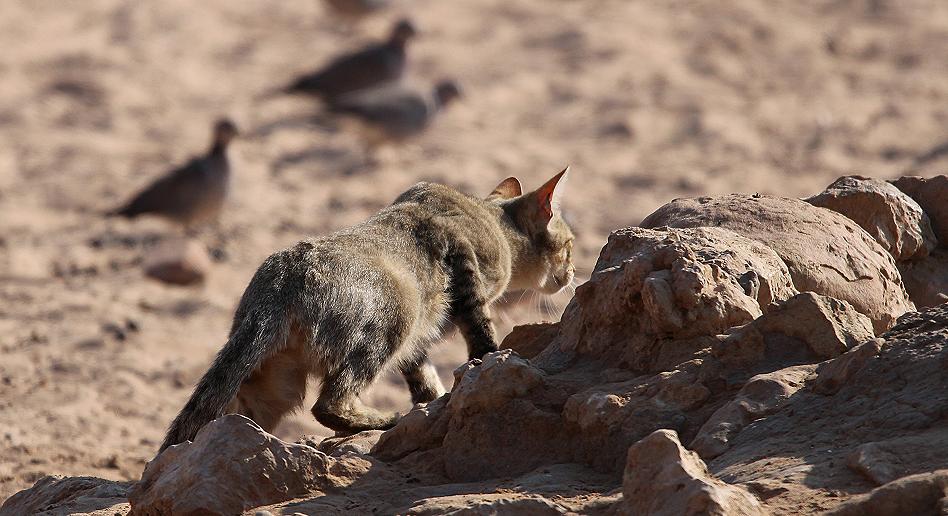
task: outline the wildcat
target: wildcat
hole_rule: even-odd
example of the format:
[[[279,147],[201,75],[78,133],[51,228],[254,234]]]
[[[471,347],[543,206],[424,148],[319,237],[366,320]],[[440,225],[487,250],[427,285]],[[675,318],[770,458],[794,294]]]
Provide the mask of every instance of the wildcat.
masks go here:
[[[393,204],[362,223],[321,238],[308,239],[270,256],[258,269],[238,304],[229,339],[170,428],[160,450],[193,438],[202,426],[225,413],[241,413],[270,432],[285,414],[301,406],[310,376],[323,380],[312,414],[324,426],[344,432],[391,428],[398,416],[363,405],[357,395],[387,367],[394,366],[403,374],[415,403],[432,401],[445,391],[426,353],[447,320],[455,324],[466,341],[471,360],[499,347],[488,307],[507,290],[532,289],[551,295],[573,282],[574,270],[571,254],[573,235],[559,208],[568,167],[535,191],[524,194],[520,182],[514,176],[503,181],[483,200],[439,184],[420,182],[399,196]]]

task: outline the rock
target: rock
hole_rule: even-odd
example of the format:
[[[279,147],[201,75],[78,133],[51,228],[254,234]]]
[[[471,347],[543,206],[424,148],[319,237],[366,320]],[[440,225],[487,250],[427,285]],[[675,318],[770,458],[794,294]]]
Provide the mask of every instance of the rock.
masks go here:
[[[865,230],[898,261],[902,261],[923,258],[936,246],[937,242],[928,217],[916,201],[888,182],[859,176],[844,176],[835,181],[823,192],[805,200],[813,205],[829,209],[847,216]]]
[[[795,294],[788,272],[779,257],[764,246],[728,231],[714,228],[654,230],[627,228],[612,233],[602,251],[590,281],[578,288],[576,296],[566,309],[556,340],[558,345],[548,349],[549,353],[576,352],[586,356],[597,356],[634,370],[646,372],[665,367],[669,368],[690,359],[696,348],[708,345],[706,336],[724,332],[728,328],[749,322],[760,315],[772,302],[784,300]],[[542,363],[545,352],[536,359]]]
[[[778,333],[799,339],[807,343],[810,349],[820,358],[831,358],[839,355],[858,344],[873,337],[871,320],[858,312],[847,302],[809,292],[803,292],[778,305],[776,309],[753,322],[752,326],[763,334]]]
[[[872,358],[878,355],[882,348],[884,340],[876,338],[865,342],[836,358],[818,365],[816,377],[812,386],[813,391],[822,394],[834,394]]]
[[[810,292],[805,292],[795,296],[773,308],[769,313],[734,331],[713,348],[713,354],[732,369],[756,370],[755,366],[783,367],[797,363],[813,362],[838,356],[859,344],[874,337],[871,322],[868,317],[856,311],[849,303]]]
[[[941,515],[948,514],[948,468],[902,478],[875,489],[869,493],[855,497],[826,514],[834,516],[870,516]]]
[[[617,513],[632,515],[747,515],[762,515],[767,513],[756,498],[744,489],[718,480],[708,472],[706,465],[695,453],[687,450],[681,445],[675,432],[668,430],[657,430],[629,448],[622,489],[623,497]]]
[[[905,437],[900,436],[882,441],[871,442],[860,445],[847,457],[847,466],[876,484],[881,485],[891,482],[899,478],[926,471],[926,464],[948,464],[948,429],[934,429],[930,431]]]
[[[445,474],[454,481],[470,481],[493,477],[512,476],[534,469],[556,455],[561,444],[558,414],[543,409],[528,395],[532,392],[548,389],[545,373],[510,350],[503,350],[485,355],[482,362],[475,367],[467,369],[455,383],[446,405],[451,417],[441,447],[445,455]],[[515,420],[519,431],[505,435],[504,439],[497,439],[498,429],[512,425]],[[501,462],[495,459],[500,456],[505,457]]]
[[[15,494],[4,502],[0,508],[1,515],[71,514],[84,513],[109,514],[124,514],[129,508],[126,497],[131,482],[116,482],[94,477],[77,477],[47,476],[40,479],[30,488]]]
[[[567,513],[566,509],[554,502],[541,496],[515,493],[486,493],[478,496],[458,495],[431,498],[425,499],[403,511],[397,513],[402,514],[431,516],[449,514],[467,514],[471,515],[488,514],[556,515]]]
[[[717,476],[731,483],[761,483],[763,492],[769,492],[766,504],[782,513],[819,513],[836,507],[848,497],[868,490],[865,473],[845,467],[864,444],[906,439],[902,444],[889,443],[876,449],[896,449],[893,455],[875,454],[875,464],[893,464],[889,470],[901,474],[909,464],[909,473],[935,470],[947,466],[948,433],[943,416],[948,405],[948,305],[942,305],[922,312],[905,314],[892,329],[881,336],[885,342],[877,356],[867,360],[828,395],[814,391],[815,382],[809,382],[778,407],[776,411],[746,427],[730,441],[727,451],[710,461],[707,466]],[[878,477],[888,475],[877,465]],[[874,461],[860,459],[867,465]],[[917,514],[907,510],[902,514]]]
[[[399,419],[395,427],[381,435],[371,450],[372,454],[382,460],[391,461],[398,460],[412,453],[432,449],[441,445],[448,428],[450,417],[447,411],[443,410],[448,398],[442,397],[425,404],[419,404]]]
[[[203,244],[191,239],[186,240],[173,240],[161,244],[145,258],[144,266],[146,275],[156,280],[175,285],[190,285],[203,282],[211,267],[211,260]]]
[[[929,218],[936,238],[940,247],[948,249],[948,176],[940,175],[930,178],[924,178],[917,176],[904,176],[893,181],[892,182],[897,188],[911,197],[918,203]]]
[[[703,415],[700,410],[713,394],[699,379],[701,362],[696,360],[682,365],[677,370],[639,377],[620,383],[610,383],[582,390],[569,398],[562,410],[562,421],[570,435],[568,447],[574,456],[602,470],[620,472],[624,466],[623,453],[631,445],[658,429],[665,428],[681,431],[700,425]]]
[[[152,461],[130,494],[135,514],[194,512],[282,514],[498,512],[507,513],[648,514],[651,509],[673,513],[816,514],[831,510],[872,489],[872,482],[901,481],[948,466],[948,388],[948,304],[902,315],[893,327],[875,340],[869,319],[846,302],[811,292],[796,294],[776,255],[762,244],[751,242],[762,254],[748,252],[747,239],[722,229],[648,230],[639,228],[615,233],[592,277],[570,304],[559,324],[522,329],[509,339],[509,346],[541,351],[529,361],[508,348],[465,363],[456,370],[453,391],[427,404],[418,404],[390,430],[288,444],[265,432],[242,416],[226,416],[206,426],[193,442],[171,447]],[[41,482],[30,496],[29,512],[70,513],[69,501]],[[100,480],[93,488],[125,493],[129,486]],[[706,464],[680,445],[680,438],[710,458]],[[673,307],[673,315],[660,313],[660,307]]]
[[[497,476],[512,476],[529,471],[557,456],[565,457],[568,450],[564,445],[563,429],[558,413],[546,410],[544,405],[565,402],[565,395],[549,388],[546,373],[508,349],[486,354],[482,360],[474,360],[458,368],[451,394],[414,409],[399,421],[395,428],[384,434],[371,452],[375,457],[387,461],[400,460],[408,454],[437,447],[443,455],[445,475],[455,481],[474,481]],[[516,424],[518,432],[505,433],[504,439],[496,439],[498,430]],[[532,393],[554,391],[534,399]],[[506,457],[502,462],[494,459],[499,456]],[[560,401],[550,401],[551,396]]]
[[[715,411],[699,430],[697,436],[691,443],[690,447],[704,459],[714,458],[726,451],[730,440],[749,424],[774,412],[793,394],[804,386],[804,381],[816,368],[812,365],[803,365],[784,369],[752,377],[741,389],[734,399]]]
[[[689,228],[711,226],[724,228],[767,245],[786,263],[794,286],[801,292],[810,291],[849,302],[859,311],[872,319],[875,332],[880,333],[893,325],[897,317],[914,308],[906,293],[893,257],[853,221],[835,212],[818,208],[800,200],[768,196],[733,194],[714,198],[677,199],[660,208],[644,219],[640,226],[647,228],[662,227]]]
[[[656,266],[665,265],[667,270],[678,259],[701,263],[711,267],[720,282],[736,286],[748,296],[756,300],[759,308],[763,311],[772,303],[786,299],[796,293],[786,267],[778,255],[765,246],[730,231],[718,228],[704,228],[679,230],[673,229],[645,231],[640,228],[627,228],[612,233],[597,262],[595,270],[602,270],[619,265],[631,259],[638,260],[646,259]]]
[[[372,448],[377,442],[383,433],[381,430],[371,430],[360,432],[354,435],[325,438],[316,437],[302,438],[298,443],[310,446],[330,456],[338,457],[348,453],[364,455],[369,453]]]
[[[148,463],[140,481],[132,487],[129,496],[133,514],[142,515],[209,513],[238,514],[249,509],[290,499],[331,485],[329,474],[332,461],[323,453],[304,445],[286,443],[265,432],[251,420],[241,415],[231,414],[209,423],[196,436],[194,441],[172,446]]]
[[[520,356],[527,359],[533,358],[545,349],[554,339],[559,331],[559,323],[554,323],[545,322],[543,323],[521,325],[514,327],[504,340],[500,346],[501,349],[512,349]]]
[[[936,249],[927,257],[923,259],[899,263],[899,269],[907,291],[911,299],[918,308],[929,307],[948,302],[948,253],[947,249]]]

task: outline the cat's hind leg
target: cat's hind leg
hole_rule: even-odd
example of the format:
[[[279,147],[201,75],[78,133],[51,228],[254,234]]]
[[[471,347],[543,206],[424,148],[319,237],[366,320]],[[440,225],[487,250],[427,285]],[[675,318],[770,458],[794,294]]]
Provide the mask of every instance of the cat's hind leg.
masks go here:
[[[290,351],[273,356],[262,364],[259,370],[255,371],[242,385],[228,411],[244,415],[255,421],[265,431],[272,432],[287,413],[297,409],[302,405],[306,390],[308,375],[308,371],[298,355]]]
[[[369,375],[364,370],[356,371],[351,365],[324,378],[318,398],[311,411],[316,420],[332,430],[355,433],[366,430],[393,428],[398,419],[398,414],[393,412],[383,412],[363,404],[358,397],[359,392],[371,383],[379,372]]]
[[[405,379],[411,394],[412,403],[426,403],[438,398],[446,392],[435,367],[431,362],[426,353],[422,353],[419,357],[401,366],[400,370]]]
[[[391,412],[383,412],[363,404],[358,396],[368,386],[374,381],[391,358],[392,350],[397,348],[397,344],[388,344],[388,342],[401,342],[400,335],[389,335],[384,327],[365,325],[360,339],[349,340],[351,347],[341,356],[337,356],[335,360],[325,360],[321,389],[318,398],[311,411],[317,421],[331,429],[343,432],[357,432],[365,430],[392,428],[398,418],[398,414]]]

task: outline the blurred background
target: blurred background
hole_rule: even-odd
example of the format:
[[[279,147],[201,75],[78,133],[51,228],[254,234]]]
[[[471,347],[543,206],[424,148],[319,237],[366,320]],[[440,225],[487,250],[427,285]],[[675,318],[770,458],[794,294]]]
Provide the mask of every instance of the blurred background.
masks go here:
[[[360,222],[420,179],[441,182],[483,196],[505,177],[516,174],[531,190],[568,164],[573,167],[564,209],[577,234],[576,264],[586,278],[609,231],[633,224],[672,198],[743,191],[803,197],[817,192],[841,174],[859,174],[886,179],[908,173],[930,176],[948,169],[948,5],[936,0],[668,0],[399,0],[362,18],[339,14],[324,1],[226,0],[5,0],[0,11],[0,375],[0,500],[51,472],[136,480],[192,388],[226,338],[235,304],[257,266],[271,253],[305,238]],[[442,78],[454,78],[464,94],[410,139],[368,149],[364,135],[316,99],[278,93],[281,88],[339,55],[387,38],[396,20],[410,17],[418,33],[408,44],[404,81],[425,91]],[[119,219],[103,217],[162,174],[207,151],[213,121],[230,116],[242,133],[230,146],[231,190],[217,222],[189,232],[202,280],[187,287],[146,277],[149,261],[183,239],[181,228],[160,218]],[[515,294],[497,316],[501,336],[515,323],[557,319],[569,296],[546,300]],[[364,396],[369,404],[406,411],[411,402],[400,378],[390,374]],[[446,385],[467,354],[460,339],[451,335],[438,346],[435,358]],[[302,434],[330,435],[306,411],[282,424],[277,435],[294,441]]]

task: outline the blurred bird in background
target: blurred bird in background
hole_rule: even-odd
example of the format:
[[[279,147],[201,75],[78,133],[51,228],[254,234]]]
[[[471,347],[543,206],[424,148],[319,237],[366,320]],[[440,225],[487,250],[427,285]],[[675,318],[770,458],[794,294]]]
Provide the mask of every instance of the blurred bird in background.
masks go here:
[[[300,77],[283,91],[290,94],[305,94],[314,96],[331,103],[340,96],[353,92],[382,85],[400,80],[404,73],[407,61],[406,44],[417,34],[414,25],[407,19],[395,23],[387,41],[371,45],[359,51],[338,57],[321,69]]]
[[[191,159],[186,165],[171,171],[156,180],[130,200],[127,204],[107,214],[131,218],[146,214],[161,216],[183,226],[188,231],[192,231],[198,224],[217,220],[227,195],[231,168],[227,156],[227,149],[230,143],[238,134],[237,126],[229,119],[221,119],[213,126],[212,145],[205,155]]]
[[[349,21],[357,21],[369,15],[376,13],[389,6],[390,0],[324,0],[328,8],[335,14]]]
[[[443,80],[436,85],[430,93],[401,85],[396,85],[357,92],[339,99],[330,106],[330,111],[356,120],[371,149],[385,143],[397,143],[418,135],[426,129],[438,113],[461,96],[461,90],[454,80]]]

